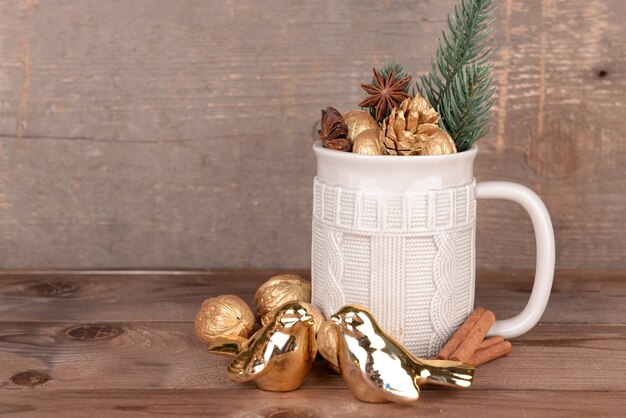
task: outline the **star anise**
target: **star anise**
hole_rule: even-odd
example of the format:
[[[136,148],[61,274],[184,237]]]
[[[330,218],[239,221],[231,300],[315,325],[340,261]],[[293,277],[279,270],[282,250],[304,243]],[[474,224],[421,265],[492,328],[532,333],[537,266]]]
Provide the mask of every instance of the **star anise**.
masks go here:
[[[339,111],[332,107],[328,107],[326,110],[322,110],[321,125],[321,129],[317,131],[319,137],[324,147],[341,151],[351,151],[352,145],[351,140],[347,137],[348,133],[348,128],[342,116]]]
[[[407,75],[396,80],[396,69],[390,69],[386,78],[375,68],[373,69],[374,77],[373,84],[361,84],[361,86],[370,96],[359,103],[359,106],[366,107],[375,107],[376,111],[376,120],[379,121],[386,117],[388,112],[402,102],[406,98],[411,97],[404,91],[413,77]]]

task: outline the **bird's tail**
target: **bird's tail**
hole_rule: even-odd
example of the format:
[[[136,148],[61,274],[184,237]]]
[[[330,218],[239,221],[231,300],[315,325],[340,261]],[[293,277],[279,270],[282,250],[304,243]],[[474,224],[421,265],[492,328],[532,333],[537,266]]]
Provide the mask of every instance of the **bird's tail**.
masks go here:
[[[426,383],[454,387],[458,387],[465,388],[470,386],[472,382],[474,373],[474,367],[458,361],[442,360],[422,360],[421,358],[416,366],[417,370],[416,377],[418,385]]]

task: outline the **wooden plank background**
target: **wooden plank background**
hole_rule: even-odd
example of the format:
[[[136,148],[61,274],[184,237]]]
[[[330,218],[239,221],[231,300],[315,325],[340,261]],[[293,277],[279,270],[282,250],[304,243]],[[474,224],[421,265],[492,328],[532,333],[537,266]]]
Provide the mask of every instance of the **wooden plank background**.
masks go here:
[[[348,111],[364,96],[358,84],[369,79],[371,68],[392,60],[403,62],[414,75],[426,70],[452,1],[350,1],[318,0],[299,1],[85,0],[6,0],[0,6],[0,268],[201,268],[205,267],[306,268],[310,262],[310,220],[314,158],[310,149],[320,109],[329,105]],[[498,0],[496,78],[499,100],[490,135],[482,140],[475,171],[478,180],[506,179],[528,185],[540,193],[551,211],[556,229],[558,268],[616,269],[624,267],[625,230],[626,104],[625,3],[621,0]],[[485,269],[534,267],[534,241],[528,217],[510,203],[480,202],[478,224],[478,267]]]

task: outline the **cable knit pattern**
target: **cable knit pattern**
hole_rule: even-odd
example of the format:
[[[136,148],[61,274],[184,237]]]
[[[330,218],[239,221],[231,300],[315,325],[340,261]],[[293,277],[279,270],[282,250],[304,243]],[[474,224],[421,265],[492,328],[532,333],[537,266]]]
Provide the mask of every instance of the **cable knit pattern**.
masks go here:
[[[455,308],[454,304],[455,298],[453,285],[456,271],[456,252],[455,243],[458,239],[458,235],[455,231],[446,233],[437,233],[434,237],[437,250],[434,259],[432,274],[433,276],[433,285],[435,290],[431,298],[430,318],[433,330],[429,343],[428,352],[435,352],[439,350],[447,340],[452,333],[454,325],[453,320]]]
[[[313,301],[328,317],[347,303],[357,303],[369,307],[386,331],[403,343],[416,355],[426,357],[434,355],[462,322],[472,309],[474,296],[475,236],[475,183],[457,187],[419,193],[391,194],[367,192],[336,187],[321,183],[316,177],[314,187],[312,261]]]

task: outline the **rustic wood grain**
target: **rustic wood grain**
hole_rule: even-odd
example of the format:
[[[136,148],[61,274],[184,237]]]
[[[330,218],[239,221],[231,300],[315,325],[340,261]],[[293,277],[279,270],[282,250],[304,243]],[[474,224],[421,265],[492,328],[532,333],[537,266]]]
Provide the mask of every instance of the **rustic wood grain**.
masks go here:
[[[307,267],[310,262],[311,185],[315,163],[309,146],[321,108],[330,105],[348,111],[364,96],[358,84],[370,78],[371,67],[392,60],[402,61],[414,75],[426,70],[452,1],[400,0],[391,2],[312,0],[305,2],[262,1],[208,2],[197,0],[134,0],[123,2],[48,0],[11,0],[0,3],[0,268],[102,268]],[[557,265],[561,268],[617,269],[624,268],[624,210],[626,151],[626,100],[625,10],[623,0],[507,0],[498,3],[496,41],[500,51],[494,61],[499,100],[491,134],[481,141],[476,167],[477,180],[508,179],[528,185],[542,195],[553,216],[557,241]],[[478,267],[530,269],[534,264],[534,243],[529,221],[522,210],[506,203],[480,202],[478,220]]]
[[[152,272],[148,273],[114,272],[0,273],[0,414],[15,416],[95,416],[160,415],[258,417],[395,416],[436,415],[478,417],[559,416],[568,417],[623,416],[626,409],[626,323],[623,309],[626,287],[623,272],[570,272],[557,275],[553,297],[541,323],[528,333],[513,340],[513,354],[478,368],[474,385],[469,390],[424,389],[421,401],[410,405],[374,405],[358,402],[351,396],[340,376],[333,373],[320,359],[300,390],[284,394],[257,391],[253,383],[239,385],[224,377],[229,358],[209,354],[193,333],[193,318],[202,298],[233,292],[250,301],[256,286],[276,271]],[[512,272],[479,274],[477,297],[499,309],[512,314],[528,291],[529,273]]]
[[[154,322],[94,323],[85,321],[76,323],[36,322],[0,322],[0,347],[4,356],[0,368],[0,390],[34,386],[49,389],[174,389],[239,388],[239,384],[229,381],[224,372],[230,361],[228,357],[206,353],[206,348],[195,336],[192,322]],[[479,368],[473,390],[582,391],[591,388],[595,391],[626,391],[626,326],[540,325],[527,334],[513,340],[513,354]],[[334,373],[320,359],[302,389],[346,388],[342,378]],[[30,378],[19,376],[19,381],[32,380],[40,384],[16,384],[12,377],[29,371],[38,374]],[[253,389],[255,384],[244,385]]]
[[[590,416],[619,417],[626,407],[626,392],[594,392],[590,401],[588,392],[489,391],[454,392],[450,391],[428,391],[419,402],[409,405],[387,404],[364,404],[351,397],[346,390],[334,389],[304,389],[294,392],[281,394],[242,389],[214,390],[189,390],[97,391],[63,390],[51,391],[31,390],[0,393],[0,414],[23,417],[56,416],[83,418],[89,416],[121,417],[142,415],[161,416],[202,416],[272,418],[380,417],[384,416],[403,417],[428,416],[465,417],[545,417],[586,418]]]
[[[0,274],[0,319],[7,321],[38,322],[53,312],[55,321],[65,322],[88,321],[96,322],[107,321],[120,322],[129,321],[186,322],[192,320],[204,299],[220,294],[237,294],[252,305],[254,292],[263,281],[275,274],[288,271],[269,271],[198,272],[126,274],[103,272],[96,274],[71,273],[35,274]],[[623,272],[558,272],[555,278],[550,302],[542,319],[543,324],[592,324],[615,325],[623,324],[626,317],[626,290],[622,284],[626,276]],[[499,318],[511,317],[522,311],[529,296],[533,279],[532,272],[478,272],[477,277],[476,304],[492,309]],[[306,277],[310,277],[308,271],[296,271]]]

